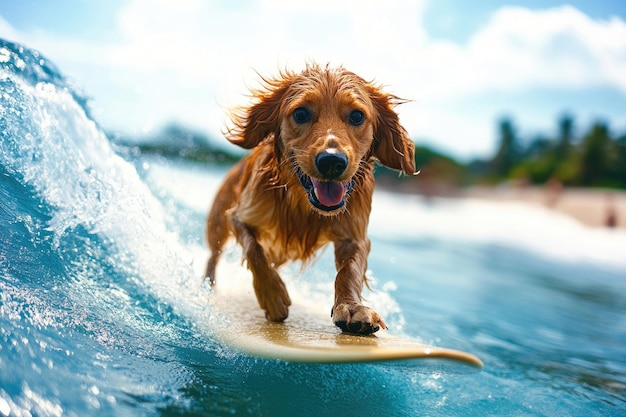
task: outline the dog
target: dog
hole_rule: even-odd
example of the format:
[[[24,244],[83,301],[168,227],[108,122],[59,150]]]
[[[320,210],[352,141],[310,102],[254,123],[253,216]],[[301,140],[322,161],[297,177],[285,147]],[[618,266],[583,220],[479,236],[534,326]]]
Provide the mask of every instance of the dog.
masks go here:
[[[224,133],[230,142],[251,151],[227,173],[207,217],[206,236],[210,253],[205,275],[213,286],[216,281],[216,267],[226,241],[233,235],[242,248],[243,258],[252,274],[254,291],[268,321],[281,322],[287,318],[291,301],[285,285],[276,269],[289,261],[307,261],[323,246],[333,243],[336,269],[334,304],[331,313],[332,321],[345,333],[370,334],[387,327],[383,318],[372,309],[363,305],[361,293],[367,282],[366,274],[370,243],[366,235],[374,186],[374,161],[410,176],[415,173],[414,146],[393,108],[404,101],[342,67],[308,63],[302,72],[281,71],[278,78],[262,78],[262,87],[252,91],[254,103],[231,113],[232,124]]]

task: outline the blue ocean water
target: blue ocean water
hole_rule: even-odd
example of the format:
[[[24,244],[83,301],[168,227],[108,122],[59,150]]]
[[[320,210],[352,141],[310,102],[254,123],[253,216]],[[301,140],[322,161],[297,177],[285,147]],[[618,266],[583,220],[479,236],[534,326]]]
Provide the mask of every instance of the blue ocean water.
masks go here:
[[[372,248],[369,267],[374,289],[365,296],[384,314],[392,332],[437,345],[470,351],[482,358],[486,365],[481,373],[461,375],[382,365],[303,365],[248,358],[219,345],[211,329],[220,318],[211,312],[209,288],[199,279],[207,253],[203,240],[204,217],[224,171],[215,167],[137,154],[132,149],[113,146],[91,114],[86,97],[39,53],[5,41],[0,42],[0,416],[220,416],[241,415],[264,416],[510,416],[626,416],[626,233],[619,231],[592,230],[540,208],[475,201],[424,200],[418,197],[376,191],[370,229]],[[294,295],[313,300],[326,312],[330,305],[334,272],[331,251],[326,251],[310,271],[288,268],[283,272]],[[219,271],[225,279],[249,279],[240,264],[238,248],[232,247]]]

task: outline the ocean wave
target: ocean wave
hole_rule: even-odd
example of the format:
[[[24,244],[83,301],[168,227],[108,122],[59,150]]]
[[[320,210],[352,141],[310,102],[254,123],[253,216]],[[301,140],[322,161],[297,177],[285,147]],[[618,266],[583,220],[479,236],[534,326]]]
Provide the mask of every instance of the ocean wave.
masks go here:
[[[130,258],[120,262],[112,262],[117,265],[132,265],[134,270],[125,272],[150,277],[158,277],[165,271],[181,276],[190,275],[189,256],[165,226],[162,206],[141,179],[133,165],[115,153],[104,133],[90,115],[80,95],[76,93],[42,56],[13,44],[6,43],[0,46],[0,56],[5,56],[0,80],[4,93],[0,98],[2,105],[0,159],[5,171],[40,199],[48,215],[42,228],[51,233],[52,246],[64,254],[71,253],[77,244],[71,239],[78,235],[96,238],[108,256]]]
[[[244,357],[220,346],[212,337],[213,316],[209,300],[212,291],[200,279],[208,251],[203,241],[204,217],[224,173],[223,169],[159,156],[137,155],[115,147],[90,113],[88,100],[41,53],[0,40],[0,370],[0,415],[298,415],[304,410],[310,415],[413,415],[426,408],[434,414],[551,414],[555,398],[571,415],[608,415],[623,410],[624,364],[620,357],[624,341],[624,234],[582,228],[555,214],[512,204],[504,206],[477,201],[430,200],[376,191],[370,225],[373,249],[369,261],[374,291],[364,294],[385,316],[393,332],[475,352],[486,361],[485,371],[465,380],[367,365],[321,366],[289,364]],[[293,298],[328,314],[333,292],[334,264],[331,250],[322,253],[315,267],[304,273],[296,266],[283,270]],[[234,244],[217,272],[227,284],[251,288],[249,272],[241,264],[241,253]]]
[[[192,256],[175,234],[167,229],[163,208],[140,177],[133,165],[115,153],[107,137],[90,114],[86,99],[39,53],[3,40],[0,44],[0,212],[0,271],[0,310],[3,372],[0,378],[0,410],[26,410],[39,415],[61,415],[60,400],[76,409],[112,408],[121,388],[102,382],[115,377],[110,367],[117,361],[132,363],[133,373],[122,372],[117,375],[126,380],[122,395],[132,392],[142,395],[150,390],[143,379],[152,372],[159,375],[152,388],[167,391],[179,389],[185,378],[165,362],[149,361],[140,373],[142,357],[159,354],[154,344],[177,344],[183,337],[187,344],[195,339],[189,333],[194,315],[208,317],[207,296],[193,270]],[[57,388],[65,378],[67,385],[62,395]],[[197,345],[213,348],[205,340]],[[71,377],[82,369],[85,373]],[[209,330],[195,327],[201,333]]]

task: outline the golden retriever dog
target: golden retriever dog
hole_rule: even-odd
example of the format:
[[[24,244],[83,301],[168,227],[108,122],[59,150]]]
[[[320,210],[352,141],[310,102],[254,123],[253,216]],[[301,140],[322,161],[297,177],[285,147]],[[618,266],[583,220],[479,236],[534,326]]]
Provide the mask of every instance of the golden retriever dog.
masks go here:
[[[374,161],[409,175],[415,173],[414,144],[400,123],[393,107],[402,102],[398,97],[385,93],[377,86],[342,68],[308,64],[301,73],[283,72],[275,79],[263,78],[263,87],[252,92],[255,101],[248,107],[242,108],[232,114],[232,125],[226,134],[228,141],[252,151],[230,170],[218,192],[208,216],[206,234],[211,253],[205,274],[213,286],[216,278],[216,266],[226,241],[233,235],[242,248],[244,260],[252,274],[256,297],[268,320],[278,322],[286,320],[291,301],[286,287],[276,269],[289,261],[307,261],[323,246],[333,243],[336,269],[334,304],[331,314],[334,323],[345,333],[370,334],[387,327],[382,317],[362,303],[362,286],[367,283],[366,274],[370,242],[366,235],[374,186]]]

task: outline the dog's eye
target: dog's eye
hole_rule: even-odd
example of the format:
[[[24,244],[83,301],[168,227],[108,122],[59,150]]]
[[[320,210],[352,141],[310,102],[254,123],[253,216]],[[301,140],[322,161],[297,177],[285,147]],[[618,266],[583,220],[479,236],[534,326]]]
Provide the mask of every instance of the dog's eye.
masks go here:
[[[365,116],[363,112],[359,110],[352,110],[349,115],[349,116],[348,120],[350,124],[354,126],[358,126],[362,125],[365,120]]]
[[[311,114],[309,110],[307,108],[303,107],[297,107],[294,112],[292,116],[295,122],[299,124],[303,124],[308,122],[311,118]]]

